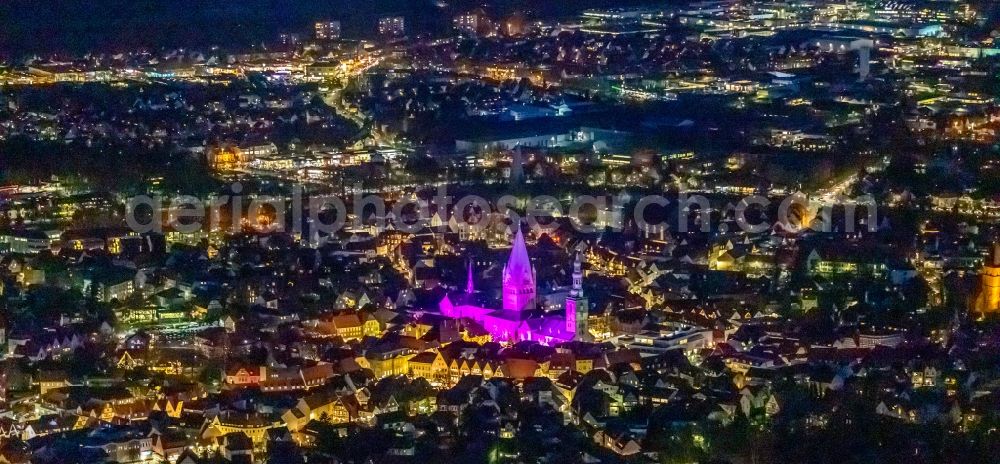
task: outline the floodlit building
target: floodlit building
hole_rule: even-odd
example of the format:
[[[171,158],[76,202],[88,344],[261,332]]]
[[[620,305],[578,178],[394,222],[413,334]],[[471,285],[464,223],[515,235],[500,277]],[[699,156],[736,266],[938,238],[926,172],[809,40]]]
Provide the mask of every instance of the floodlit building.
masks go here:
[[[574,266],[573,289],[565,305],[565,314],[561,316],[538,315],[536,273],[528,254],[523,234],[519,229],[516,233],[510,255],[502,273],[502,309],[485,308],[471,303],[469,298],[474,290],[470,267],[469,283],[464,294],[444,297],[439,306],[441,313],[448,317],[470,319],[478,323],[491,334],[494,341],[508,341],[513,342],[531,340],[546,344],[554,344],[587,336],[577,330],[587,330],[588,303],[582,292],[582,274],[578,257]]]
[[[972,310],[980,314],[1000,312],[1000,244],[995,244],[991,250],[990,254],[983,266],[981,272],[981,279],[979,288],[974,300]]]

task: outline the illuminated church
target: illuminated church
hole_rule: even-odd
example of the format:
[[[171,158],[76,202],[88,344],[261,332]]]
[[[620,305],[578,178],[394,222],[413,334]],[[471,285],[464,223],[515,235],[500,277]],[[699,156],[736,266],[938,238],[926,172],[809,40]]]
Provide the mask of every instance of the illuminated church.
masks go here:
[[[537,291],[535,270],[531,263],[522,232],[518,228],[509,257],[502,275],[502,309],[493,309],[455,301],[447,295],[440,303],[441,315],[455,319],[463,318],[475,321],[491,334],[493,340],[499,342],[515,342],[528,340],[550,345],[562,342],[587,338],[588,301],[583,294],[580,255],[575,256],[572,290],[566,300],[563,314],[559,316],[537,314]],[[469,297],[474,291],[470,266],[468,283],[465,292]]]
[[[1000,312],[1000,244],[995,244],[982,268],[980,275],[981,280],[979,289],[973,301],[972,311],[983,314]]]

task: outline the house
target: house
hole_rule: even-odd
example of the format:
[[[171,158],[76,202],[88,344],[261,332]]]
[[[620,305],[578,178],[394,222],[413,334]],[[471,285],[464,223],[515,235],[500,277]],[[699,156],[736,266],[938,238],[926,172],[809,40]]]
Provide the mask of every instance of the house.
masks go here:
[[[169,398],[168,398],[155,402],[152,408],[153,411],[163,411],[168,417],[175,418],[180,418],[184,408],[184,400],[176,400]]]
[[[191,443],[190,439],[183,431],[175,429],[170,429],[162,431],[155,431],[151,434],[152,440],[152,447],[153,453],[161,459],[172,462],[178,459],[185,451]]]
[[[220,447],[223,457],[231,462],[235,462],[239,460],[250,463],[254,462],[254,443],[244,432],[232,432],[223,436],[221,440]]]
[[[300,399],[296,405],[282,414],[281,419],[290,431],[295,432],[302,431],[311,420],[319,420],[336,424],[354,422],[359,416],[360,404],[354,395],[340,395],[329,389],[320,389]]]
[[[409,359],[409,375],[415,378],[422,378],[426,379],[433,384],[437,382],[440,374],[447,372],[447,365],[440,353],[432,351],[427,351],[418,354]]]
[[[27,441],[33,438],[52,434],[72,431],[91,427],[95,421],[89,417],[79,416],[71,414],[53,414],[43,416],[33,421],[27,423],[22,430],[21,435],[22,440]]]
[[[35,382],[38,384],[40,391],[40,395],[44,395],[51,390],[61,388],[70,385],[67,374],[63,371],[57,371],[41,370],[35,378]]]
[[[439,392],[437,399],[437,407],[438,411],[451,413],[457,415],[467,406],[471,403],[473,390],[477,388],[483,384],[483,376],[479,375],[466,375],[460,379],[456,385],[449,389]]]
[[[249,437],[257,447],[265,447],[267,438],[267,430],[273,426],[258,415],[250,414],[225,412],[210,418],[206,418],[199,435],[203,439],[215,439],[234,433],[242,433]]]
[[[358,313],[350,313],[327,317],[307,324],[316,334],[323,336],[340,337],[346,341],[357,340],[367,335],[377,335],[381,331],[377,320],[373,318],[362,319]]]
[[[134,462],[147,459],[152,456],[152,437],[139,435],[125,432],[127,433],[118,433],[108,439],[103,443],[95,446],[103,451],[109,462]],[[101,438],[99,435],[94,438]]]
[[[227,369],[225,373],[225,383],[232,385],[258,385],[263,381],[267,379],[267,368],[264,366],[234,366]]]
[[[641,452],[641,446],[634,436],[628,431],[618,431],[598,430],[593,437],[593,441],[597,444],[608,449],[621,456],[631,456]]]
[[[320,363],[308,367],[281,369],[266,369],[267,375],[261,378],[259,385],[262,391],[282,391],[307,390],[325,385],[332,378],[336,375],[335,366],[329,363]]]
[[[204,464],[205,460],[198,455],[191,449],[185,449],[181,454],[176,457],[176,464]]]

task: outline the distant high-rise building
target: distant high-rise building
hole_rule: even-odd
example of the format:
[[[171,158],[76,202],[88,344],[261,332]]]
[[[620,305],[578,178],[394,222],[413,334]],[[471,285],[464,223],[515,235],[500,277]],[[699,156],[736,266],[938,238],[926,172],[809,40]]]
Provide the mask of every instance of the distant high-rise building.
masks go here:
[[[455,16],[453,20],[454,27],[460,31],[472,34],[477,34],[485,21],[485,19],[478,12],[469,12]]]
[[[405,17],[400,16],[381,17],[378,22],[378,35],[385,37],[400,37],[405,35]]]
[[[301,38],[299,34],[291,33],[283,33],[279,35],[279,42],[283,45],[296,45],[301,42]]]
[[[323,21],[315,23],[315,38],[321,40],[333,40],[341,38],[341,25],[340,21]]]

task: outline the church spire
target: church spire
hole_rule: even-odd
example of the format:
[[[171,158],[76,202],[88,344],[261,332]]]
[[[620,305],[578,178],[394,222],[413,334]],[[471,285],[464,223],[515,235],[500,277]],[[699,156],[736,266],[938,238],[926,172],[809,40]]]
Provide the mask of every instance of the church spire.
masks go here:
[[[503,309],[515,311],[530,310],[534,309],[535,304],[536,290],[534,270],[531,264],[523,234],[518,223],[510,255],[503,273]]]
[[[473,265],[472,258],[469,258],[467,266],[467,280],[465,292],[470,295],[475,292],[474,282]]]
[[[516,235],[512,244],[511,252],[505,270],[505,277],[527,279],[532,278],[533,272],[524,237],[519,225],[517,225]]]

